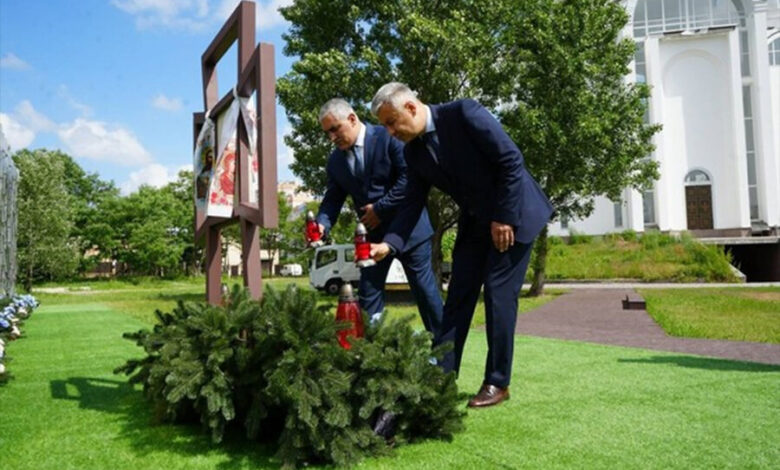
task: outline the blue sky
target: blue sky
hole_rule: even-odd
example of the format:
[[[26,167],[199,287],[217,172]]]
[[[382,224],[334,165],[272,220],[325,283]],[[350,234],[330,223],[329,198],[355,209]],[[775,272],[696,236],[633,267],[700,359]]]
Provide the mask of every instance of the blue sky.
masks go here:
[[[102,179],[113,180],[126,195],[144,183],[159,186],[174,178],[179,169],[192,166],[192,112],[203,110],[201,84],[200,57],[216,33],[237,4],[239,0],[0,0],[0,123],[12,150],[42,147],[61,150],[72,156],[86,171],[98,173]],[[293,0],[257,0],[257,40],[275,44],[277,78],[288,71],[294,59],[283,56],[282,34],[289,26],[276,10]],[[283,143],[282,136],[291,130],[283,109],[277,105],[278,161],[278,180],[283,181],[295,178],[288,167],[293,154]],[[235,54],[232,49],[218,65],[220,97],[235,80]]]

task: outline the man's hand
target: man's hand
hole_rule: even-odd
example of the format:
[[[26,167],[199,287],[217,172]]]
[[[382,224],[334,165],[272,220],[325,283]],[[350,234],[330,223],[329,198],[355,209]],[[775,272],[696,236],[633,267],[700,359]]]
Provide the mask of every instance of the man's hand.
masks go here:
[[[491,222],[491,236],[496,249],[500,252],[506,252],[514,243],[514,230],[511,225],[495,222]]]
[[[389,245],[383,242],[378,244],[371,244],[370,252],[370,256],[377,262],[378,262],[385,258],[391,251]]]
[[[381,221],[374,211],[372,203],[361,207],[363,215],[360,220],[369,230],[373,230],[375,228],[380,225]]]

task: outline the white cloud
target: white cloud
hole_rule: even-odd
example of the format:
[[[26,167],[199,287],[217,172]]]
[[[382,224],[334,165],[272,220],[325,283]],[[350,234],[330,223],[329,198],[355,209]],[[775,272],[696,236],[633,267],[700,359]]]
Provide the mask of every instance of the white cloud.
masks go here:
[[[265,0],[256,2],[256,26],[261,29],[269,29],[285,23],[286,21],[278,10],[279,8],[291,5],[294,0]],[[225,21],[235,9],[240,0],[222,0],[220,5],[217,9],[218,17]]]
[[[136,191],[142,185],[147,185],[159,188],[164,186],[171,182],[176,180],[177,172],[170,171],[164,166],[157,163],[152,163],[136,171],[130,173],[129,179],[119,185],[121,193],[126,195]]]
[[[7,68],[9,69],[24,70],[32,68],[29,64],[14,54],[9,52],[0,57],[0,68]]]
[[[208,0],[112,0],[111,3],[118,8],[134,16],[135,16],[137,28],[144,29],[160,26],[168,28],[192,30],[196,31],[204,29],[211,20],[208,16],[209,10]]]
[[[226,20],[235,9],[240,0],[110,0],[114,6],[135,18],[136,26],[140,29],[162,28],[187,30],[197,32],[212,29]],[[285,20],[277,9],[293,4],[293,0],[257,0],[256,5],[256,26],[261,29],[266,29],[285,24]],[[212,4],[217,6],[211,9]]]
[[[261,3],[257,8],[256,21],[257,27],[263,29],[269,29],[282,24],[286,23],[286,21],[278,10],[279,8],[288,6],[292,4],[294,0],[272,0],[270,1]]]
[[[107,161],[125,166],[144,165],[151,163],[152,159],[149,153],[131,132],[120,127],[109,128],[106,123],[78,118],[74,122],[62,125],[58,133],[59,137],[65,144],[70,152],[76,156],[102,161]]]
[[[169,98],[162,94],[159,94],[153,99],[152,104],[155,108],[161,109],[167,111],[179,111],[182,107],[182,101],[178,98]]]
[[[90,117],[93,113],[93,108],[75,99],[70,92],[67,86],[63,85],[60,85],[57,92],[58,96],[66,102],[70,107],[74,109],[80,113],[82,117]]]
[[[17,105],[15,109],[15,117],[18,119],[33,131],[36,132],[55,132],[58,126],[46,116],[38,112],[28,100],[24,100]]]
[[[19,123],[9,115],[0,112],[0,127],[12,152],[25,148],[31,144],[35,137],[35,132]]]

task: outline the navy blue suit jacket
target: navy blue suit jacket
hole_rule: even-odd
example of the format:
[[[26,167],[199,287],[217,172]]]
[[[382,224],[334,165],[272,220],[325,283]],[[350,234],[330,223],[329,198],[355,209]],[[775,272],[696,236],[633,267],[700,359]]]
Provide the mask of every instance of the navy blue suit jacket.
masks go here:
[[[415,219],[424,206],[431,184],[451,196],[460,208],[459,230],[468,230],[472,233],[490,234],[490,223],[494,221],[512,225],[515,230],[515,240],[530,244],[548,222],[553,211],[551,204],[538,184],[526,170],[521,152],[494,117],[482,106],[474,100],[466,99],[430,107],[439,142],[438,165],[420,138],[410,141],[404,148],[405,158],[410,171],[403,211],[394,219],[383,240],[396,249],[410,236]]]
[[[369,240],[375,243],[382,240],[390,223],[396,215],[406,190],[407,180],[407,168],[403,155],[403,143],[390,136],[383,127],[365,124],[366,128],[363,152],[364,170],[364,177],[362,181],[355,177],[349,165],[346,152],[337,148],[329,156],[326,167],[327,175],[327,188],[317,216],[318,223],[322,224],[328,232],[340,213],[347,195],[351,196],[356,209],[370,203],[382,223],[373,230],[369,231]],[[398,252],[403,252],[418,245],[432,236],[433,232],[427,212],[423,210],[415,215],[410,227],[405,243],[397,247]]]

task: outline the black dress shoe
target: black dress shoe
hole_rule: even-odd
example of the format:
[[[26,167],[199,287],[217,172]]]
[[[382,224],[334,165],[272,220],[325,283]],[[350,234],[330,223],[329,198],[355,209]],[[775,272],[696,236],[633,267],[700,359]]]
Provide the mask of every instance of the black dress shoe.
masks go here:
[[[478,393],[469,401],[468,406],[472,408],[492,406],[510,398],[508,387],[502,388],[489,384],[483,384]]]

